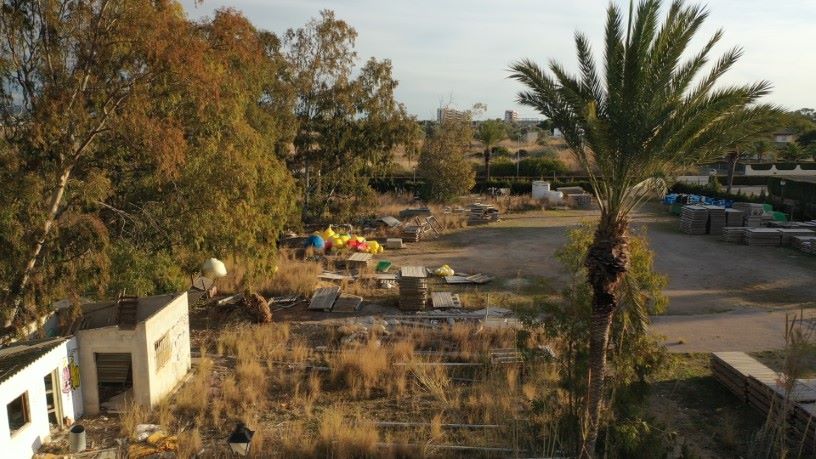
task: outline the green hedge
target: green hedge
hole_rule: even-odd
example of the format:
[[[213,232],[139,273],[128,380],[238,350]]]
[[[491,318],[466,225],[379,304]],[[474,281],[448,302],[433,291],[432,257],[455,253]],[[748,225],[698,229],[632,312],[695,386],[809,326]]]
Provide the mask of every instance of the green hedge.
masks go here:
[[[733,186],[767,186],[768,182],[769,176],[743,176],[735,175],[733,178]],[[722,185],[727,185],[728,176],[718,176],[717,178]]]
[[[551,177],[554,175],[562,175],[568,171],[564,163],[557,159],[537,157],[521,159],[518,165],[518,177],[534,178]],[[491,177],[515,177],[517,172],[515,163],[509,159],[505,158],[496,158],[491,163]],[[484,164],[478,164],[474,168],[478,176],[484,176]]]

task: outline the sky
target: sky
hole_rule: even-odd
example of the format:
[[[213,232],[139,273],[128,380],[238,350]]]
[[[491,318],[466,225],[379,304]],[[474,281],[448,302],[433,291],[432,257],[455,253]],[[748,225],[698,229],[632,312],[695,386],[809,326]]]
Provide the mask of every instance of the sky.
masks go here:
[[[521,117],[541,118],[536,112],[515,102],[516,95],[523,87],[508,77],[507,67],[520,58],[530,58],[542,65],[553,59],[575,71],[574,32],[581,31],[589,37],[599,58],[601,53],[607,2],[600,0],[336,0],[202,0],[181,0],[189,16],[196,19],[212,15],[213,11],[226,6],[242,11],[256,27],[278,33],[301,26],[324,9],[334,10],[337,16],[352,25],[358,32],[356,47],[361,62],[370,57],[392,60],[394,77],[400,82],[395,97],[420,119],[433,119],[439,106],[465,109],[480,101],[488,106],[484,117],[501,118],[506,110],[516,110]],[[718,55],[735,46],[743,47],[743,57],[722,80],[724,84],[747,83],[768,79],[773,85],[773,92],[765,100],[793,110],[805,107],[816,107],[816,0],[708,0],[709,18],[692,44],[695,50],[720,27],[726,33],[712,55]],[[616,1],[626,12],[629,2]]]

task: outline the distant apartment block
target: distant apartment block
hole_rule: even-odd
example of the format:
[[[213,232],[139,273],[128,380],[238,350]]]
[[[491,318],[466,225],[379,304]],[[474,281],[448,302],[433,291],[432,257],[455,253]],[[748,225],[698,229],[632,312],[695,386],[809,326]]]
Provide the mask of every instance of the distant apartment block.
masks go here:
[[[447,108],[437,108],[437,122],[441,123],[447,120],[464,120],[467,116],[468,113],[445,107]]]
[[[504,113],[504,121],[507,123],[512,123],[516,122],[519,118],[519,116],[517,112],[512,110],[506,110]]]
[[[784,144],[791,143],[796,141],[796,132],[791,130],[784,130],[778,131],[773,134],[775,144]]]

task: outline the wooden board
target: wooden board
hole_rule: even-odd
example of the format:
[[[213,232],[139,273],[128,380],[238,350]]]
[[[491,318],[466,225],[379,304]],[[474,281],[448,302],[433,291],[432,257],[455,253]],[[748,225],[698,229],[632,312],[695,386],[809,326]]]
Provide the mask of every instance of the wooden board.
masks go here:
[[[315,310],[330,311],[336,299],[340,292],[340,287],[335,286],[333,287],[325,287],[316,289],[313,295],[310,303],[307,309],[310,310]]]
[[[431,299],[433,307],[438,309],[447,308],[460,308],[462,307],[460,299],[458,294],[454,294],[451,292],[431,292]]]
[[[354,277],[350,275],[341,274],[329,272],[325,272],[318,275],[318,279],[326,280],[335,281],[333,280],[342,281],[350,281],[354,280]]]
[[[334,303],[332,310],[332,312],[355,312],[359,310],[363,299],[362,297],[353,295],[341,294]]]
[[[385,247],[388,249],[400,249],[404,247],[402,238],[389,238],[386,240]]]
[[[423,266],[405,266],[401,268],[400,274],[402,278],[427,278],[427,269]]]

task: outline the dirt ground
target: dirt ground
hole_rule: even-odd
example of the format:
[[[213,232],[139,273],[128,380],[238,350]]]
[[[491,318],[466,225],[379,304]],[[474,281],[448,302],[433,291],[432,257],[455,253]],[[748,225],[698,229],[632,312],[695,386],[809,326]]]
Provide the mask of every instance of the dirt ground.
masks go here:
[[[633,219],[633,227],[646,231],[655,254],[655,269],[669,277],[669,285],[665,291],[670,301],[666,315],[654,318],[653,331],[664,336],[673,352],[702,352],[728,350],[758,351],[781,348],[784,344],[785,316],[804,310],[806,318],[816,318],[816,258],[785,248],[751,247],[720,242],[716,236],[693,236],[680,233],[678,218],[665,213],[657,204],[644,207]],[[558,291],[565,281],[565,276],[553,253],[565,243],[568,230],[583,221],[593,221],[596,211],[540,211],[505,216],[501,222],[481,227],[463,229],[403,250],[386,252],[383,256],[398,265],[422,264],[433,267],[446,263],[458,271],[487,273],[497,278],[486,290],[512,290],[521,282],[539,282],[545,290]]]

